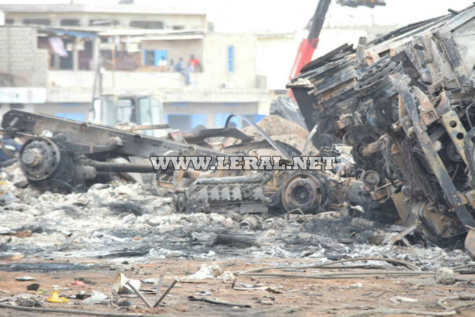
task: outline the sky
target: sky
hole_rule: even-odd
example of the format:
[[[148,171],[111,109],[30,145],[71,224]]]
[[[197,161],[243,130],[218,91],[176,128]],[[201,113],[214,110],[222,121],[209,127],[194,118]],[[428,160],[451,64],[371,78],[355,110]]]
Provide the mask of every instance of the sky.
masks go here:
[[[318,0],[174,0],[135,0],[136,5],[151,6],[180,6],[206,9],[209,21],[214,23],[215,31],[232,32],[292,32],[303,28],[314,13]],[[459,10],[472,4],[474,0],[386,0],[387,6],[372,9],[364,7],[355,8],[341,7],[334,0],[327,14],[326,27],[356,26],[377,24],[382,25],[403,25],[437,16],[446,14],[448,8]],[[72,0],[0,0],[0,4],[35,4],[58,3],[70,3]],[[73,0],[74,3],[101,4],[105,5],[118,3],[118,0]]]

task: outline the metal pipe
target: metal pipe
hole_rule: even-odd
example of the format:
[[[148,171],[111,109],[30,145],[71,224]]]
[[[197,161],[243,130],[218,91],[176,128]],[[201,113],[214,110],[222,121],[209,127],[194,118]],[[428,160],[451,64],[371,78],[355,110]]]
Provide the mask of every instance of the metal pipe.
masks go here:
[[[156,294],[156,302],[159,298],[160,296],[161,286],[162,288],[163,277],[165,276],[161,275],[160,274],[159,278]]]
[[[142,173],[156,173],[154,170],[152,165],[134,164],[113,163],[105,162],[101,162],[89,160],[87,163],[89,165],[95,167],[98,172],[119,172]]]
[[[133,132],[138,131],[147,130],[151,130],[168,129],[170,125],[166,124],[156,124],[154,125],[147,125],[127,126],[119,126],[118,129],[125,131]]]
[[[133,290],[139,297],[147,306],[147,307],[152,308],[152,306],[143,295],[132,283],[131,284],[129,279],[125,284]]]
[[[19,160],[16,158],[11,158],[11,159],[1,162],[0,163],[0,167],[7,167],[17,162]]]
[[[316,124],[307,137],[304,145],[302,151],[301,149],[301,154],[304,155],[307,153],[307,149],[313,137],[316,133],[317,132],[318,124]]]
[[[156,308],[171,290],[175,285],[178,281],[178,280],[175,276],[175,279],[172,283],[165,291],[163,295],[157,300],[153,306],[153,308]]]
[[[262,183],[266,182],[272,178],[272,174],[268,173],[263,174],[259,174],[254,176],[238,176],[222,177],[218,177],[198,179],[194,182],[197,184],[233,184],[256,183]]]

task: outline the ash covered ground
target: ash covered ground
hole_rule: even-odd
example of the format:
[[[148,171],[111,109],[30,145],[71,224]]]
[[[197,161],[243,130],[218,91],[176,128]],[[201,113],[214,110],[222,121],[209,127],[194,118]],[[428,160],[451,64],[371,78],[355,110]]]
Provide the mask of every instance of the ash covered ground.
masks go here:
[[[416,244],[410,247],[381,244],[385,237],[397,234],[391,227],[363,225],[355,225],[354,218],[334,212],[315,215],[272,216],[261,220],[261,226],[254,230],[241,229],[242,214],[222,208],[222,213],[176,213],[171,193],[166,189],[149,184],[127,183],[119,179],[106,184],[95,184],[86,193],[55,194],[30,188],[21,189],[13,185],[24,180],[18,165],[1,170],[2,189],[8,193],[0,212],[0,315],[13,317],[46,315],[54,317],[81,313],[124,316],[156,316],[161,315],[184,316],[271,316],[295,315],[304,316],[357,316],[361,313],[375,314],[380,309],[403,312],[416,312],[430,316],[432,312],[472,316],[474,282],[471,275],[461,274],[464,267],[471,273],[474,263],[465,251],[444,249]],[[119,275],[141,284],[140,291],[153,304],[166,288],[172,288],[157,308],[149,308],[137,295],[117,293],[115,286]],[[315,268],[307,267],[348,259],[372,257],[400,259],[418,267],[423,272],[411,272],[399,265],[371,260],[343,263],[339,267]],[[278,266],[291,266],[275,276],[246,276],[243,271],[264,267],[279,271]],[[439,284],[436,271],[447,267],[454,268],[455,276],[449,274],[450,284]],[[282,273],[292,275],[355,274],[351,276],[334,276],[329,279],[292,276],[282,277]],[[371,270],[382,270],[384,275],[364,276]],[[223,237],[240,236],[239,243],[226,241]],[[164,276],[162,289],[158,290],[158,278]],[[54,293],[62,300],[55,303]],[[39,290],[30,290],[35,284]],[[31,308],[35,311],[22,311]]]
[[[391,234],[391,228],[367,228],[354,226],[351,217],[335,213],[312,216],[293,215],[289,217],[278,216],[261,219],[261,224],[257,230],[242,230],[240,224],[242,216],[236,212],[224,208],[221,214],[188,213],[176,213],[172,195],[166,189],[147,184],[128,183],[119,180],[106,184],[94,184],[86,193],[56,194],[48,192],[42,193],[33,188],[20,189],[13,185],[24,178],[17,164],[2,170],[3,188],[12,194],[13,199],[1,207],[0,218],[0,251],[4,259],[22,255],[24,261],[34,259],[54,260],[80,258],[96,258],[110,260],[133,258],[144,263],[164,259],[176,258],[204,260],[213,260],[223,258],[308,258],[323,262],[353,257],[384,256],[411,261],[424,268],[433,269],[443,266],[456,266],[470,263],[470,257],[462,250],[446,250],[436,247],[417,245],[410,247],[381,245],[384,236]],[[244,243],[227,243],[221,241],[220,235],[237,235],[244,238]]]

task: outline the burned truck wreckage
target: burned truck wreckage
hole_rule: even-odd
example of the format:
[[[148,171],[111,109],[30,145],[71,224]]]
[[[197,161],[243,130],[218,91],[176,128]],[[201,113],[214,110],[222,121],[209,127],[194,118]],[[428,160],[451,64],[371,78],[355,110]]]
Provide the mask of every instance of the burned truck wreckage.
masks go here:
[[[18,154],[18,163],[30,186],[54,192],[85,191],[91,184],[108,181],[111,173],[141,173],[154,176],[149,180],[173,191],[176,212],[223,212],[232,208],[239,212],[249,227],[255,226],[253,215],[284,214],[291,213],[312,214],[328,211],[339,211],[385,225],[395,224],[407,227],[406,233],[414,232],[426,242],[443,247],[464,247],[475,255],[475,154],[472,140],[475,136],[475,77],[475,53],[470,49],[475,37],[475,6],[463,11],[407,26],[368,43],[362,38],[356,49],[349,45],[344,45],[304,66],[300,74],[288,83],[303,116],[315,151],[310,150],[308,142],[301,148],[274,140],[252,122],[248,122],[258,135],[257,139],[238,129],[226,126],[220,129],[202,129],[186,134],[174,132],[164,139],[107,127],[14,110],[4,114],[1,132],[10,137],[22,138],[25,142]],[[269,171],[224,171],[168,170],[156,173],[149,161],[150,156],[209,156],[213,158],[235,156],[279,156],[286,160],[304,155],[337,157],[337,163],[332,170],[317,171],[273,170]],[[207,142],[216,138],[220,142]]]
[[[210,129],[201,130],[185,135],[178,133],[171,133],[170,139],[162,139],[91,124],[82,123],[50,116],[13,110],[4,115],[2,126],[7,135],[27,138],[18,154],[19,165],[28,180],[29,184],[42,190],[63,193],[85,190],[92,184],[109,180],[110,173],[155,173],[154,181],[174,191],[177,211],[208,212],[236,206],[241,214],[267,213],[268,209],[280,213],[297,209],[302,213],[314,213],[325,210],[334,210],[345,203],[341,198],[344,191],[344,182],[339,182],[322,173],[298,172],[285,170],[260,172],[236,171],[221,171],[176,170],[170,169],[156,172],[148,157],[161,156],[209,156],[213,158],[231,156],[244,156],[277,155],[288,161],[294,156],[300,155],[300,151],[289,145],[272,139],[255,124],[251,123],[262,137],[263,141],[254,141],[246,134],[236,128]],[[213,148],[204,141],[209,138],[226,136],[238,141],[219,150]],[[141,163],[120,163],[112,162],[118,158],[142,158]]]
[[[396,210],[403,224],[407,226],[418,222],[425,238],[440,246],[450,246],[459,245],[469,231],[466,245],[473,244],[475,206],[475,167],[473,139],[475,135],[474,122],[474,75],[475,55],[473,51],[475,20],[475,6],[459,12],[410,25],[392,32],[368,43],[363,37],[355,49],[348,45],[344,45],[306,65],[300,74],[287,85],[292,91],[305,118],[308,129],[316,129],[315,146],[319,147],[342,143],[352,147],[352,153],[356,166],[356,175],[369,191],[372,200],[387,204],[387,210]]]

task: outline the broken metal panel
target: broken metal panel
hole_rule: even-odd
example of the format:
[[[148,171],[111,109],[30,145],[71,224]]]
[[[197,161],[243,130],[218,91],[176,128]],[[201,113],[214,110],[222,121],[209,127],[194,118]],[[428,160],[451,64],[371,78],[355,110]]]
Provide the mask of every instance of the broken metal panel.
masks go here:
[[[441,122],[453,142],[458,153],[461,157],[466,164],[468,159],[465,157],[463,139],[467,133],[463,125],[455,111],[449,111],[441,116]]]

